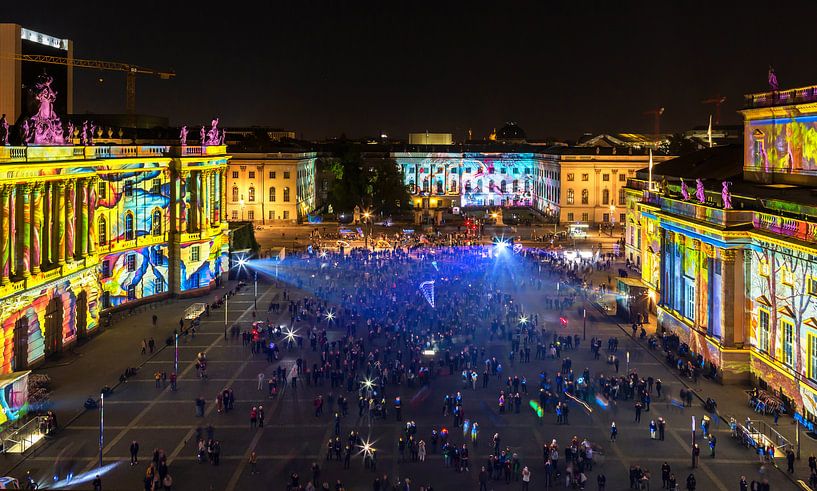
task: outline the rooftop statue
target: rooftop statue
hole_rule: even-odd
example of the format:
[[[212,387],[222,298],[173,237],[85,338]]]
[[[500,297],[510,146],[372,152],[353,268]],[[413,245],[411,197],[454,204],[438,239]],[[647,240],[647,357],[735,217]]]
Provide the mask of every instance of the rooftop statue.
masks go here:
[[[187,141],[188,129],[186,125],[185,125],[181,127],[180,136],[180,144],[183,146],[187,145]]]
[[[682,177],[681,179],[681,194],[684,201],[689,200],[690,197],[688,189],[686,184]]]
[[[39,77],[34,89],[35,94],[34,97],[38,103],[38,110],[36,114],[30,118],[30,129],[24,137],[25,143],[32,143],[36,145],[63,145],[66,143],[62,126],[59,116],[55,113],[53,106],[57,96],[57,92],[50,86],[53,82],[53,77],[44,74]]]
[[[696,196],[699,202],[704,203],[706,202],[706,195],[704,186],[702,181],[699,177],[697,180],[696,178]]]
[[[768,82],[771,91],[779,91],[779,85],[776,73],[773,67],[769,66],[768,75]]]
[[[205,141],[205,145],[219,145],[221,140],[220,136],[220,132],[218,126],[219,122],[219,118],[214,118],[211,123],[211,128],[207,132],[207,136]]]
[[[728,181],[722,181],[722,196],[724,209],[733,209],[731,194],[729,187],[732,183]]]
[[[9,138],[9,125],[6,118],[6,114],[2,114],[2,117],[0,117],[0,132],[0,144],[5,146],[9,144],[8,140]]]

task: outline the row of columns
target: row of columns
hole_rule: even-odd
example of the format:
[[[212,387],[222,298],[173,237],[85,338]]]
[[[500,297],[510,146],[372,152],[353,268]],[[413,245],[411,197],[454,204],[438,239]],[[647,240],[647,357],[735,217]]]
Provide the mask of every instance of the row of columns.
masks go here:
[[[223,191],[226,187],[226,169],[208,169],[204,170],[184,170],[179,174],[185,191],[182,197],[188,214],[180,220],[179,230],[186,233],[192,233],[206,230],[211,227],[218,227],[226,223],[226,197]]]
[[[2,212],[0,216],[0,284],[6,284],[14,277],[26,277],[39,273],[42,269],[82,259],[94,251],[94,244],[90,237],[94,213],[93,198],[97,177],[53,181],[0,185],[0,196],[2,200]]]

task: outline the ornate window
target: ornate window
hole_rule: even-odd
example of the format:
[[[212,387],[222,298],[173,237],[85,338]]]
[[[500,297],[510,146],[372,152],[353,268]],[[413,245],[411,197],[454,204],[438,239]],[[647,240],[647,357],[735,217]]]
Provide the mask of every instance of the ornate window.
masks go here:
[[[764,352],[768,353],[769,349],[769,342],[770,336],[769,327],[770,319],[768,311],[760,309],[758,315],[759,320],[757,337],[758,341],[758,349]]]
[[[507,192],[507,185],[505,180],[504,179],[500,181],[500,191],[503,193]]]
[[[605,189],[603,190],[602,199],[603,205],[607,205],[609,204],[610,194],[609,189]]]
[[[237,186],[233,186],[232,191],[232,201],[235,202],[239,201],[239,190]]]
[[[101,246],[107,244],[107,221],[104,216],[100,216],[98,223],[98,242]]]
[[[283,191],[283,201],[285,202],[289,202],[290,200],[290,191],[289,187],[285,187]]]
[[[254,202],[255,200],[255,189],[252,185],[248,190],[248,201],[250,202]]]
[[[568,189],[567,192],[567,204],[570,205],[574,204],[574,190],[572,189]]]
[[[270,187],[269,190],[269,201],[271,202],[275,202],[276,200],[276,191],[275,187]]]
[[[793,346],[794,325],[789,321],[785,320],[781,320],[782,333],[783,339],[783,363],[790,367],[794,367]]]
[[[134,240],[134,217],[133,213],[129,211],[125,216],[125,240]]]
[[[582,192],[581,200],[581,204],[585,205],[589,204],[589,190],[587,189],[583,189]]]
[[[161,210],[157,209],[152,214],[152,233],[155,237],[162,234],[162,214]]]

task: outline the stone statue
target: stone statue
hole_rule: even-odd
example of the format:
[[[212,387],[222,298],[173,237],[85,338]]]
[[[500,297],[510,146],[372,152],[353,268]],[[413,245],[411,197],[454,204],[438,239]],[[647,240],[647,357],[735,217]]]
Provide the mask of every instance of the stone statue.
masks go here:
[[[73,144],[73,138],[75,129],[74,125],[70,120],[67,124],[67,130],[66,143]]]
[[[8,141],[9,139],[9,125],[6,119],[6,115],[2,114],[0,118],[0,130],[2,133],[0,137],[2,137],[2,144],[5,146],[9,145]]]
[[[704,203],[706,202],[706,198],[705,189],[702,181],[699,177],[697,180],[696,178],[696,196],[699,202]]]
[[[185,125],[181,127],[180,134],[180,143],[182,146],[186,146],[187,144],[188,127]]]
[[[92,122],[90,123],[89,136],[89,145],[94,145],[94,136],[97,130],[97,129],[96,125]],[[100,135],[98,136],[101,136],[101,132]]]
[[[779,91],[779,85],[777,77],[775,71],[773,67],[769,66],[768,75],[768,82],[771,91]]]
[[[690,195],[686,184],[682,177],[681,180],[681,194],[684,201],[689,200]]]
[[[668,195],[668,182],[666,178],[667,177],[662,177],[662,179],[660,182],[660,193],[664,195]]]
[[[731,193],[729,187],[732,183],[728,181],[722,181],[722,196],[724,209],[733,209],[732,202]]]
[[[34,88],[34,97],[38,103],[38,110],[36,114],[30,118],[29,128],[27,142],[39,145],[60,145],[65,144],[65,140],[64,131],[60,119],[54,110],[54,103],[58,93],[50,86],[53,82],[53,78],[45,73],[39,76]]]
[[[219,122],[219,118],[214,118],[211,123],[211,127],[207,133],[206,144],[209,145],[219,145],[220,137],[220,132],[218,126]]]
[[[32,137],[31,132],[31,128],[28,120],[24,120],[21,125],[21,144],[24,145],[31,143],[31,139]]]
[[[112,139],[113,135],[113,128],[111,127],[110,126],[107,130],[107,135],[108,139]]]
[[[200,131],[200,145],[202,146],[206,145],[206,130],[204,126],[205,125],[202,125]]]
[[[81,143],[83,146],[87,146],[89,144],[88,137],[88,120],[84,121],[80,132],[80,139]]]
[[[224,145],[226,140],[226,129],[222,129],[220,141],[219,145]]]

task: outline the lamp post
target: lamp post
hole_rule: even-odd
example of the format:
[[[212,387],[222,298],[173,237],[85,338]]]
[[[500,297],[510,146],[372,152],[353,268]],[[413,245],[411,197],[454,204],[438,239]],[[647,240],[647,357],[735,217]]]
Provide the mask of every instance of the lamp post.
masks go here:
[[[366,221],[367,227],[367,232],[365,236],[365,247],[368,251],[368,246],[369,236],[371,233],[371,226],[370,217],[371,215],[369,211],[365,211],[363,215],[364,220]]]
[[[693,414],[692,418],[691,435],[691,451],[692,467],[695,468],[695,450],[696,432],[695,417]]]
[[[245,202],[242,194],[242,196],[239,201],[239,204],[241,212],[241,220],[244,221],[244,206]]]
[[[614,204],[610,204],[610,222],[611,226],[610,233],[610,237],[612,237],[615,224],[615,220],[614,213],[616,208]]]
[[[630,355],[630,351],[626,352],[626,369],[628,375],[629,373]]]
[[[174,365],[174,372],[176,375],[177,378],[179,373],[178,369],[179,351],[179,335],[177,332],[175,335],[175,344]]]
[[[257,296],[258,278],[257,271],[255,271],[254,274],[254,309],[257,310]]]
[[[99,467],[101,470],[103,463],[103,458],[104,436],[104,392],[101,392],[100,397],[100,410],[99,433]]]
[[[228,315],[228,297],[227,292],[225,292],[224,297],[224,314],[225,312],[224,321],[224,338],[226,341],[227,337],[227,333]]]
[[[586,313],[587,315],[586,308],[586,296],[584,302],[585,305],[583,309],[583,340],[586,340],[586,322],[587,318]]]

